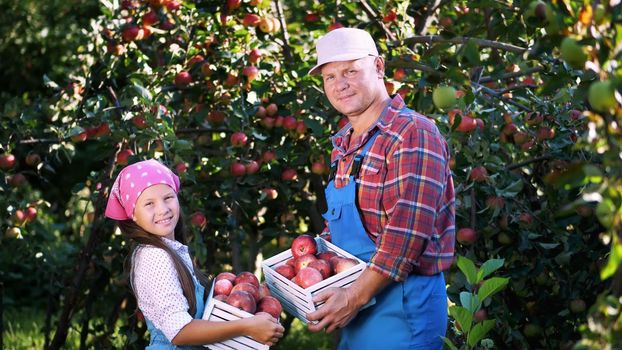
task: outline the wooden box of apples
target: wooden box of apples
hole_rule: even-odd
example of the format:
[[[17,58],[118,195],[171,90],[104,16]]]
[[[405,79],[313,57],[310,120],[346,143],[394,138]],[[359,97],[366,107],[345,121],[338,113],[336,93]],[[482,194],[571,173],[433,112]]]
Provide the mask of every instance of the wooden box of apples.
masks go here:
[[[346,287],[353,283],[366,267],[366,263],[347,252],[320,237],[314,238],[308,235],[300,235],[293,240],[291,248],[266,260],[262,264],[263,273],[268,287],[272,295],[280,301],[284,310],[308,324],[306,314],[315,310],[323,304],[312,303],[312,297],[327,288],[334,287]]]
[[[230,272],[223,272],[217,275],[210,290],[202,319],[213,321],[230,321],[250,317],[261,312],[269,314],[279,320],[282,309],[280,302],[272,296],[265,282],[260,284],[256,276],[250,272],[245,271],[236,275]],[[217,350],[229,350],[233,349],[246,350],[267,350],[269,347],[247,336],[242,336],[220,342],[206,345],[207,348]]]

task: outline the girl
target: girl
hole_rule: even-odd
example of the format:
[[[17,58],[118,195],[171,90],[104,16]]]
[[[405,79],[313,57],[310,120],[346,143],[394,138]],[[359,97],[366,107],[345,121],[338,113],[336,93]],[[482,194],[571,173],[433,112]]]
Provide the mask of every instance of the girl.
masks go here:
[[[169,169],[157,161],[152,159],[135,163],[126,167],[118,174],[110,193],[105,213],[106,217],[116,220],[120,229],[132,242],[132,250],[130,254],[130,281],[140,309],[144,315],[151,336],[149,350],[178,349],[182,346],[203,345],[245,335],[270,346],[274,344],[282,337],[284,329],[275,319],[268,315],[260,315],[235,321],[213,322],[201,319],[205,307],[203,280],[194,270],[184,238],[180,207],[177,196],[180,186],[179,178]]]

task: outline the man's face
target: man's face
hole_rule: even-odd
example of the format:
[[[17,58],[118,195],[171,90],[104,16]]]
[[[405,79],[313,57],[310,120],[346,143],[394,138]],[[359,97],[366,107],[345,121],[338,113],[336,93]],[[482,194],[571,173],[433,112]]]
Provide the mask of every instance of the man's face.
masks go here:
[[[327,63],[321,67],[321,71],[325,93],[333,107],[338,111],[348,117],[356,117],[361,115],[369,108],[371,104],[382,96],[379,88],[385,86],[377,81],[383,79],[383,62],[381,58],[377,57],[366,57],[357,60]]]

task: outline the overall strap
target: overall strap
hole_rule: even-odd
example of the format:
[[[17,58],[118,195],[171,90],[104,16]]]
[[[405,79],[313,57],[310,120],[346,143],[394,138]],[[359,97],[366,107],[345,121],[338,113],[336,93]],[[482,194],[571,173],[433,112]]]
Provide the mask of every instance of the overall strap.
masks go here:
[[[355,157],[350,174],[352,176],[355,178],[358,177],[360,170],[363,158],[370,148],[378,134],[377,129],[376,129],[373,134],[368,140],[361,151]],[[329,175],[328,182],[334,180],[336,173],[339,159],[336,159],[331,165]]]

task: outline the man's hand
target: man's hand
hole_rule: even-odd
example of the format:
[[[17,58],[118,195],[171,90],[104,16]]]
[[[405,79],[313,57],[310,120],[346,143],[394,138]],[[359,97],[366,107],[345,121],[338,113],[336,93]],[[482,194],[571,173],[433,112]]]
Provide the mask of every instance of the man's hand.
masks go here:
[[[309,321],[319,321],[317,324],[309,323],[307,328],[312,332],[317,332],[326,329],[326,332],[329,333],[338,328],[345,327],[357,314],[361,306],[357,306],[353,299],[349,288],[330,288],[313,297],[313,302],[326,302],[319,309],[306,315]]]
[[[328,334],[337,328],[344,327],[357,315],[361,308],[386,286],[391,283],[391,280],[374,271],[369,269],[365,269],[353,284],[347,288],[330,288],[316,295],[313,299],[314,303],[325,301],[324,305],[314,312],[307,314],[307,320],[312,321],[319,321],[316,325],[309,322],[308,329],[313,332],[317,332],[325,328]]]

